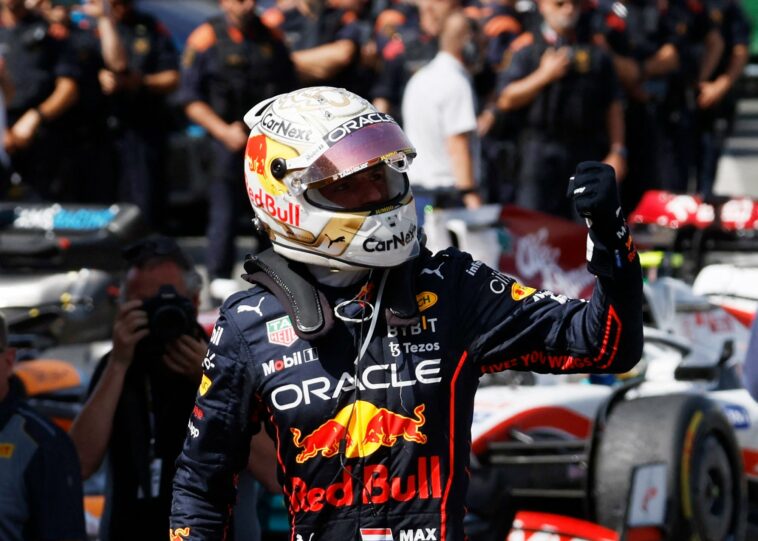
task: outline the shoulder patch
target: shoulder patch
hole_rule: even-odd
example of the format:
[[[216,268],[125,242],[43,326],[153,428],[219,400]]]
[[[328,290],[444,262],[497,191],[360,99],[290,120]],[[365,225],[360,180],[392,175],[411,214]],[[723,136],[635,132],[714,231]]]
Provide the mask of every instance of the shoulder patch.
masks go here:
[[[198,52],[204,52],[215,44],[217,39],[213,28],[210,23],[206,22],[195,29],[190,35],[187,40],[187,48],[190,48]]]

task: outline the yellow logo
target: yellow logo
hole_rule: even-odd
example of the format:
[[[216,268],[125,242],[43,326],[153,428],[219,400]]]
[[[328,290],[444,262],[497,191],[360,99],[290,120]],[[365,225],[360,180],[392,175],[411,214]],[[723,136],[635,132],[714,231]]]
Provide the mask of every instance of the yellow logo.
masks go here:
[[[436,304],[438,297],[434,292],[425,291],[418,294],[416,297],[420,313],[430,308]]]
[[[200,396],[204,396],[212,385],[212,380],[205,375],[203,375],[202,378],[199,389],[199,392]]]
[[[518,282],[514,282],[511,289],[511,295],[513,300],[518,301],[530,296],[536,292],[536,289],[530,287],[524,286]]]
[[[273,196],[278,196],[287,193],[287,188],[284,183],[272,176],[270,172],[272,161],[277,158],[290,159],[296,157],[298,154],[293,148],[260,134],[249,138],[246,148],[246,166],[252,172],[256,173],[263,189],[267,193]]]
[[[184,528],[178,528],[170,530],[170,541],[181,541],[188,538],[190,534],[190,530],[189,526]]]
[[[16,445],[9,443],[0,443],[0,458],[10,459],[12,456]]]
[[[578,49],[575,53],[575,65],[577,72],[582,73],[586,73],[590,70],[591,64],[589,51],[585,49]]]

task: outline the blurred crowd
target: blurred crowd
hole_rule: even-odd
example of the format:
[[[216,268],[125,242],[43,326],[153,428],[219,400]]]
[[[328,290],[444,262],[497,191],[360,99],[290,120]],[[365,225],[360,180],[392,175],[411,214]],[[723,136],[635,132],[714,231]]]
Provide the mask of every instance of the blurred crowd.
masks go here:
[[[241,195],[243,155],[248,135],[242,118],[253,103],[296,87],[321,84],[344,87],[372,100],[379,110],[400,119],[420,153],[409,174],[420,209],[427,205],[476,207],[486,202],[511,203],[572,218],[565,191],[576,162],[602,160],[616,168],[626,212],[632,209],[646,189],[711,194],[718,160],[735,114],[735,85],[748,59],[750,24],[737,0],[218,0],[218,15],[200,24],[179,47],[162,21],[141,11],[139,0],[0,0],[0,78],[5,112],[0,199],[92,203],[130,202],[138,205],[149,225],[160,232],[166,221],[170,134],[194,124],[204,131],[212,163],[206,172],[209,248],[207,262],[210,278],[228,277],[234,262],[233,238],[240,215],[253,215]]]

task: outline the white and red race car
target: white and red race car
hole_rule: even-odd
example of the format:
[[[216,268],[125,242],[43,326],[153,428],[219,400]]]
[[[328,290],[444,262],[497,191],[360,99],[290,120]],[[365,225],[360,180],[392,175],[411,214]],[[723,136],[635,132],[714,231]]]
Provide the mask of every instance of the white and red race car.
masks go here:
[[[486,377],[477,393],[472,431],[472,470],[467,527],[470,539],[513,539],[607,539],[607,532],[592,529],[599,524],[626,540],[687,539],[712,540],[751,539],[749,515],[758,502],[758,406],[742,387],[740,369],[748,338],[749,309],[740,318],[695,292],[682,280],[666,277],[645,283],[645,344],[643,358],[633,373],[622,376],[549,376],[510,372]],[[588,297],[595,279],[584,268],[585,227],[515,207],[488,207],[476,213],[454,210],[427,214],[426,230],[432,250],[453,243],[494,267],[515,276],[524,283],[574,297]],[[529,515],[548,526],[525,531],[517,510],[543,511],[583,518],[598,524],[579,523],[579,531],[565,534],[543,514]]]

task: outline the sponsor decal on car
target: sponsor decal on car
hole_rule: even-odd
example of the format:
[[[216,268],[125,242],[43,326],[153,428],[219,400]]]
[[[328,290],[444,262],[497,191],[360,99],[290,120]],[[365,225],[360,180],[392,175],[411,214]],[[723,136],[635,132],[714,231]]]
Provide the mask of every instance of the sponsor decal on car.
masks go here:
[[[724,406],[723,410],[730,424],[736,429],[748,429],[751,425],[750,416],[747,409],[739,405],[730,404]]]
[[[267,322],[266,324],[268,341],[273,344],[288,347],[298,340],[298,336],[295,332],[289,316],[284,316]]]

